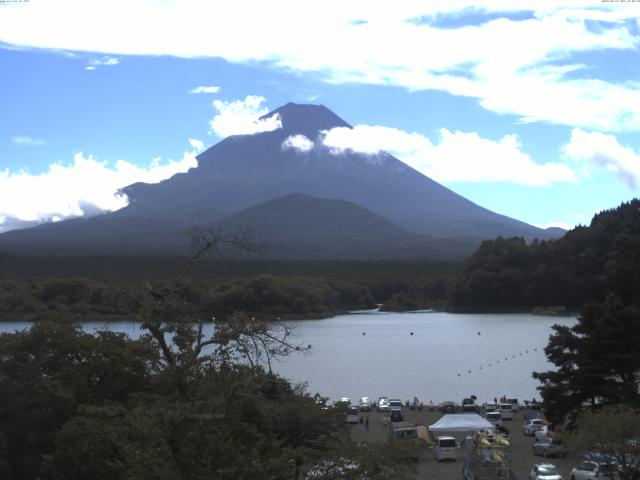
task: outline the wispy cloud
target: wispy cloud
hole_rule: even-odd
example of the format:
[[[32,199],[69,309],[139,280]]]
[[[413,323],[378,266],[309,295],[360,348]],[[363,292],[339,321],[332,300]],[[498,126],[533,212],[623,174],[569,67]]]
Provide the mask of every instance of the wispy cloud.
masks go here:
[[[11,139],[13,143],[22,146],[42,146],[48,144],[44,140],[27,136],[16,136]]]
[[[204,147],[204,142],[198,139],[191,139],[190,137],[189,142],[191,146],[196,152],[201,152]]]
[[[217,86],[199,86],[192,89],[187,93],[192,94],[214,94],[219,92],[221,87]]]
[[[632,190],[637,190],[640,185],[640,152],[636,152],[632,148],[621,145],[615,136],[598,132],[587,132],[576,127],[571,133],[570,141],[561,148],[562,152],[567,159],[583,163],[587,171],[593,167],[601,167],[615,172],[622,181]]]
[[[282,128],[281,120],[278,114],[262,119],[260,118],[269,112],[266,106],[261,106],[265,102],[265,98],[261,96],[249,95],[243,100],[231,101],[231,102],[216,100],[213,102],[213,106],[218,112],[210,122],[211,131],[220,137],[225,137],[233,135],[250,134],[271,131]]]
[[[88,64],[85,68],[87,70],[94,70],[100,66],[114,66],[119,64],[119,59],[115,57],[104,56],[104,57],[97,59],[91,59]]]
[[[312,149],[314,145],[314,142],[304,135],[300,134],[296,135],[291,135],[284,140],[280,148],[284,151],[292,149],[302,153],[306,153]]]
[[[233,62],[263,61],[279,67],[300,72],[317,72],[328,82],[352,82],[398,86],[413,90],[433,89],[476,99],[486,110],[515,116],[526,122],[546,122],[603,131],[640,131],[640,86],[635,78],[613,79],[600,75],[598,60],[587,54],[609,51],[627,52],[630,60],[639,54],[638,4],[598,2],[591,0],[542,0],[534,2],[515,0],[428,2],[417,0],[396,3],[328,0],[310,16],[293,0],[283,0],[276,3],[245,0],[225,3],[225,9],[209,2],[143,2],[131,10],[125,0],[96,3],[73,0],[34,3],[27,9],[6,9],[0,19],[0,41],[15,45],[73,51],[106,52],[122,55],[172,55],[182,57],[220,57]],[[60,16],[59,10],[74,11],[74,16]],[[210,18],[216,18],[216,28],[210,28]],[[140,25],[145,25],[144,35],[140,35]],[[456,19],[447,26],[447,17]],[[458,21],[468,16],[469,22]]]
[[[523,151],[516,135],[507,135],[498,140],[487,139],[474,132],[450,131],[444,128],[440,129],[438,138],[433,142],[425,136],[418,133],[410,133],[398,129],[380,126],[357,125],[352,129],[344,127],[335,128],[325,133],[322,142],[336,155],[347,149],[374,156],[383,151],[388,152],[422,173],[439,182],[508,182],[534,186],[541,186],[563,181],[576,181],[576,176],[569,166],[559,163],[551,163],[539,164]]]
[[[33,174],[23,171],[0,170],[0,232],[35,222],[60,220],[81,216],[88,213],[88,209],[103,211],[114,211],[127,205],[128,199],[117,192],[122,188],[135,182],[157,183],[176,174],[197,166],[196,156],[199,149],[184,152],[182,159],[164,161],[160,158],[153,159],[147,166],[138,166],[124,160],[110,162],[97,160],[91,155],[86,156],[81,152],[74,155],[72,164],[53,163],[45,173]]]

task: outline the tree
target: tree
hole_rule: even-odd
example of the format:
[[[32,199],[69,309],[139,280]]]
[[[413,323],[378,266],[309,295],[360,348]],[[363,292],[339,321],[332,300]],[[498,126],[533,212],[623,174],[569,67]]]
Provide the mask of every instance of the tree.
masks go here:
[[[584,308],[574,327],[556,325],[545,350],[548,360],[559,368],[555,371],[543,372],[534,372],[533,376],[542,382],[541,391],[545,412],[551,421],[560,424],[566,420],[573,423],[586,403],[593,409],[603,405],[626,405],[634,407],[640,406],[639,380],[640,364],[640,308],[633,305],[624,305],[616,296],[609,296],[604,304],[590,305]]]
[[[611,406],[596,412],[586,411],[579,416],[575,431],[568,439],[572,446],[578,449],[590,451],[600,462],[614,464],[619,470],[621,480],[637,480],[640,476],[640,410],[622,406]],[[613,468],[608,476],[613,480],[615,477]]]
[[[285,323],[270,323],[238,311],[215,323],[212,333],[205,333],[205,323],[212,320],[195,309],[191,292],[183,281],[195,262],[209,252],[222,252],[229,248],[250,248],[244,238],[206,229],[196,236],[194,256],[170,285],[148,284],[144,294],[121,293],[136,305],[145,334],[135,342],[123,334],[104,332],[90,334],[61,317],[36,324],[28,331],[0,335],[0,390],[4,394],[0,407],[0,470],[3,480],[167,479],[184,480],[300,479],[304,469],[322,460],[339,458],[346,451],[358,461],[366,456],[359,446],[349,443],[344,417],[322,409],[302,386],[294,386],[272,372],[272,359],[307,349],[291,342],[291,332]],[[365,463],[371,479],[391,478],[384,457],[375,455],[375,462]]]

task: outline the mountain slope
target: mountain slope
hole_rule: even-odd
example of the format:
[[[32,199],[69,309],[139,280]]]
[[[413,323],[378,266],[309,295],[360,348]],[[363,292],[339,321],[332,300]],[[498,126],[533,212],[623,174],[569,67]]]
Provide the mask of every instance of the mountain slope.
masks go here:
[[[446,241],[425,237],[403,229],[382,217],[355,204],[342,200],[317,198],[302,194],[291,194],[256,205],[223,219],[219,224],[230,230],[238,229],[251,232],[255,238],[268,242],[267,256],[281,258],[379,258],[436,257],[445,258],[460,257],[470,253],[477,246],[474,242],[456,241]]]
[[[466,253],[481,240],[498,236],[521,236],[527,239],[556,237],[556,232],[543,230],[482,208],[425,176],[388,154],[366,155],[349,150],[338,152],[323,145],[323,132],[336,127],[351,127],[324,106],[287,104],[265,116],[279,115],[283,128],[252,135],[239,135],[228,137],[199,155],[197,167],[157,184],[134,184],[122,189],[129,199],[129,205],[119,211],[90,218],[65,221],[0,235],[0,250],[62,253],[104,253],[181,254],[187,251],[189,238],[186,232],[191,226],[212,224],[227,216],[228,222],[248,223],[262,235],[268,235],[274,244],[274,255],[295,256],[372,256],[401,255],[433,256],[447,252]],[[295,135],[305,135],[309,149],[287,148],[286,140]],[[291,194],[303,194],[307,196],[267,204],[254,211],[251,207]],[[286,238],[278,234],[283,218],[287,219]],[[321,223],[325,230],[316,230]]]
[[[453,237],[493,238],[499,235],[547,238],[551,235],[541,229],[482,208],[418,172],[392,156],[384,153],[374,156],[345,151],[336,155],[319,141],[322,131],[349,125],[323,106],[287,104],[267,115],[280,115],[283,128],[268,132],[228,137],[198,156],[199,167],[155,185],[136,184],[124,189],[132,204],[125,209],[129,215],[158,214],[164,205],[171,204],[176,211],[188,213],[196,205],[210,205],[229,214],[282,195],[299,192],[318,197],[348,200],[383,216],[402,227],[416,232],[444,238]],[[289,136],[301,134],[316,142],[309,152],[283,148],[283,143]]]

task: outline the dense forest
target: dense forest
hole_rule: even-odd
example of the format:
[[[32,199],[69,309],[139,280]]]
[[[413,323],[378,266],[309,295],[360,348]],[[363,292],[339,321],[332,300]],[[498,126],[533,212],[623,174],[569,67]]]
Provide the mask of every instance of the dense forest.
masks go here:
[[[298,318],[322,317],[350,310],[371,308],[397,295],[413,292],[417,285],[437,284],[440,292],[459,264],[454,262],[400,261],[361,262],[357,261],[307,261],[293,262],[242,260],[205,259],[192,266],[188,281],[183,282],[183,292],[202,312],[224,315],[240,308],[256,315],[279,317],[294,316]],[[0,255],[0,320],[34,319],[58,313],[67,314],[78,320],[94,318],[133,318],[140,307],[133,298],[150,289],[159,292],[172,282],[188,261],[183,257],[49,257]]]
[[[526,242],[521,238],[500,238],[483,242],[477,251],[462,263],[446,261],[340,261],[206,260],[195,266],[184,293],[204,311],[227,314],[236,309],[244,309],[252,313],[276,316],[321,317],[352,309],[370,308],[375,304],[383,304],[382,309],[398,311],[427,308],[449,309],[455,311],[528,311],[539,309],[545,312],[577,311],[586,303],[603,301],[608,292],[615,290],[624,302],[640,298],[640,201],[634,200],[617,208],[597,214],[588,227],[581,226],[554,240]],[[161,290],[185,264],[185,257],[46,257],[0,254],[0,319],[35,318],[40,315],[60,311],[78,316],[133,316],[138,308],[125,292],[138,294],[141,286],[152,282],[154,289]]]
[[[532,309],[536,307],[559,306],[577,310],[583,305],[592,302],[602,302],[608,293],[613,292],[625,303],[640,303],[640,200],[633,200],[614,209],[596,214],[589,227],[578,227],[556,240],[543,241],[526,244],[522,238],[500,238],[484,242],[476,252],[466,260],[450,285],[448,293],[450,307],[456,310]]]

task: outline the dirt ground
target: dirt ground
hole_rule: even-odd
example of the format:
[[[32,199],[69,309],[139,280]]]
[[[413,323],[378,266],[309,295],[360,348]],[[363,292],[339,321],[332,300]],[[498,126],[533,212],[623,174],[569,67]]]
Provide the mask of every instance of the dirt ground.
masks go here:
[[[570,470],[580,462],[581,456],[571,453],[565,458],[543,458],[532,454],[533,437],[524,436],[522,432],[524,422],[523,411],[514,414],[513,420],[504,420],[503,425],[510,431],[511,449],[511,465],[512,479],[522,480],[528,479],[532,466],[537,463],[551,463],[557,466],[562,474],[564,479],[568,480]],[[426,450],[417,464],[419,478],[426,480],[462,480],[462,469],[463,461],[461,450],[457,461],[445,461],[439,462],[435,460],[430,450]],[[365,425],[353,425],[351,435],[352,440],[360,442],[387,442],[388,428],[383,423],[383,414],[376,412],[361,412],[362,417],[369,417],[369,432],[365,431]],[[420,425],[430,426],[443,416],[440,412],[413,411],[405,409],[405,420]]]

